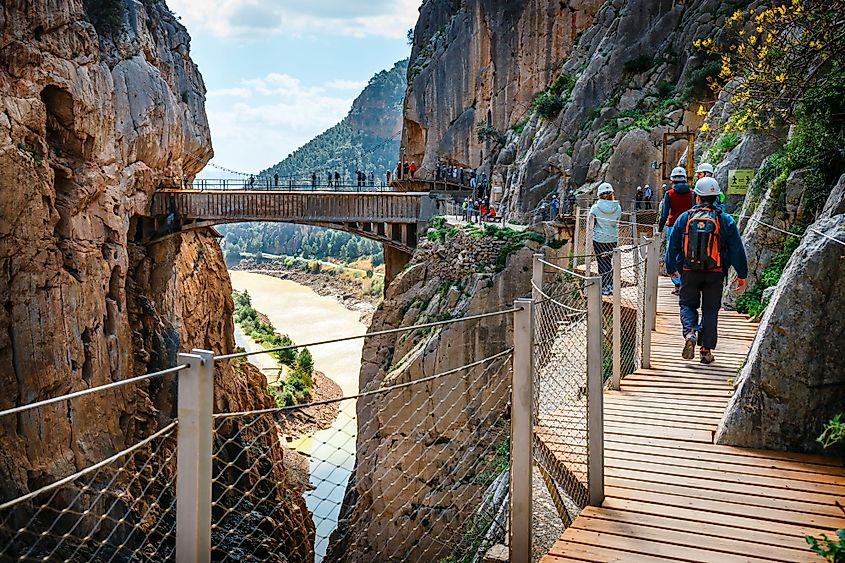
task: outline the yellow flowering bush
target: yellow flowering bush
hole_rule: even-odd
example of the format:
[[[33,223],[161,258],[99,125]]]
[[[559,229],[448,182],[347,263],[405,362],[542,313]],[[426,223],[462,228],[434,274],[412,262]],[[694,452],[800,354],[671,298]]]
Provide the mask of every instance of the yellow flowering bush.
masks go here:
[[[842,72],[845,62],[845,0],[778,0],[767,5],[736,11],[726,19],[724,41],[707,38],[696,39],[693,43],[695,47],[720,57],[721,69],[716,77],[709,79],[710,85],[715,91],[726,90],[737,109],[725,129],[740,131],[752,128],[768,128],[780,123],[794,123],[795,112],[805,92],[824,83],[830,74]]]

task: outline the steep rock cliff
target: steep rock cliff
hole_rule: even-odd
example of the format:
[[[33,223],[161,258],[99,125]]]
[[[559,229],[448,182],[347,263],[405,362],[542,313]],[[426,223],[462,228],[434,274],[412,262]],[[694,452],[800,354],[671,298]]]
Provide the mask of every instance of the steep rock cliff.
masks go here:
[[[765,313],[747,361],[737,379],[736,390],[716,435],[717,443],[769,449],[818,452],[822,447],[815,440],[828,420],[843,410],[845,391],[840,349],[845,330],[841,317],[845,304],[845,285],[841,281],[845,273],[842,243],[833,240],[845,241],[844,175],[832,194],[820,219],[811,225],[801,244],[792,255]]]
[[[178,351],[198,346],[221,352],[233,349],[231,290],[217,242],[204,231],[180,235],[150,246],[142,236],[152,194],[159,184],[195,174],[212,155],[204,105],[205,87],[189,53],[189,35],[163,3],[126,1],[91,3],[87,13],[82,1],[3,2],[0,8],[0,171],[0,271],[0,295],[5,310],[0,320],[0,409],[103,384],[173,365]],[[0,420],[0,497],[9,499],[81,470],[139,441],[175,416],[175,378],[171,376],[33,410]],[[219,368],[214,400],[220,410],[266,406],[265,394],[256,373],[223,365]],[[308,537],[308,526],[300,515],[292,528],[299,542]],[[304,510],[303,498],[295,492],[293,502]]]
[[[404,389],[359,399],[357,408],[359,422],[356,461],[327,561],[378,561],[406,559],[435,562],[449,556],[471,537],[466,526],[490,481],[498,475],[496,449],[508,440],[507,411],[510,389],[510,361],[502,359]],[[475,273],[486,266],[492,271],[505,248],[497,241],[460,234],[443,242],[423,242],[410,263],[388,288],[371,326],[373,331],[509,308],[515,299],[529,288],[532,251],[525,247],[511,255],[500,273]],[[439,328],[370,338],[365,342],[359,386],[364,391],[419,380],[495,354],[511,346],[512,315],[494,318],[456,323]],[[423,525],[403,526],[412,520]]]
[[[586,190],[604,180],[613,183],[621,200],[632,200],[637,185],[660,186],[662,179],[651,163],[662,160],[661,145],[663,132],[678,126],[698,127],[703,120],[695,100],[709,98],[705,77],[718,72],[718,65],[693,48],[693,39],[717,35],[726,15],[743,2],[729,4],[711,0],[698,2],[648,1],[644,0],[596,2],[508,2],[507,7],[479,0],[462,4],[430,1],[423,4],[409,67],[404,139],[410,153],[429,171],[438,158],[488,169],[494,186],[503,187],[503,204],[512,212],[528,212],[546,195],[568,185]],[[670,169],[688,147],[684,139],[670,144],[666,161]],[[546,107],[533,101],[538,93],[555,102]],[[479,141],[478,125],[489,125],[484,141]]]

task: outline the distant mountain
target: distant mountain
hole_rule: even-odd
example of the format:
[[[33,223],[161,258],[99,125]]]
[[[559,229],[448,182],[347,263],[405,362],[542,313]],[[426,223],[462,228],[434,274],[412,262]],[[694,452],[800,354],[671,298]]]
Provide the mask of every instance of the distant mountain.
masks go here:
[[[328,171],[344,174],[347,182],[353,181],[356,169],[375,172],[377,179],[383,178],[385,171],[394,169],[398,158],[402,126],[402,110],[406,84],[407,59],[397,62],[391,69],[382,71],[371,78],[367,86],[355,100],[349,113],[341,122],[316,137],[289,155],[279,163],[261,172],[262,176],[271,176],[277,172],[281,178],[309,178],[315,171],[323,184]]]

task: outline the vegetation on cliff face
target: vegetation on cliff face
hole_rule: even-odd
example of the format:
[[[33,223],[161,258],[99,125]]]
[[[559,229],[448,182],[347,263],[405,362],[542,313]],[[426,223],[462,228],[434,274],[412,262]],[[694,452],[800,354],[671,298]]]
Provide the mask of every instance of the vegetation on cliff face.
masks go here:
[[[287,374],[281,385],[268,385],[267,390],[279,407],[307,402],[310,398],[310,392],[314,384],[313,375],[314,365],[312,357],[308,349],[303,347],[298,352],[293,348],[269,353],[286,367]],[[248,292],[233,291],[233,296],[235,307],[233,318],[246,335],[265,348],[289,347],[295,345],[288,335],[278,333],[266,316],[255,310],[252,306]]]
[[[395,169],[399,152],[402,115],[402,104],[405,92],[407,59],[396,63],[391,69],[382,71],[371,78],[367,86],[354,102],[349,114],[339,123],[297,149],[280,162],[261,172],[261,176],[272,176],[277,173],[282,178],[310,178],[315,171],[321,184],[325,185],[327,171],[338,172],[343,176],[346,184],[355,183],[355,170],[373,171],[377,182],[383,179],[386,171]]]

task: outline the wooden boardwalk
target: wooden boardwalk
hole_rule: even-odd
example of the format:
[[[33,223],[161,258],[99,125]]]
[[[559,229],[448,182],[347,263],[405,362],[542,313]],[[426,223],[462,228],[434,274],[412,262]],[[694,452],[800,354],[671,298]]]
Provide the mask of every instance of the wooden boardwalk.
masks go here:
[[[809,550],[803,535],[827,532],[829,537],[836,528],[845,527],[845,515],[836,503],[845,501],[845,467],[834,458],[713,445],[713,436],[732,392],[731,382],[744,362],[757,327],[737,313],[723,312],[720,316],[720,340],[714,365],[706,366],[695,361],[684,361],[680,356],[682,344],[677,302],[667,278],[661,278],[651,369],[641,369],[623,379],[620,392],[605,392],[605,501],[601,507],[586,507],[541,561],[545,563],[568,561],[633,561],[654,562],[677,561],[711,562],[772,561],[794,562],[823,560]],[[544,444],[553,452],[555,444]]]

